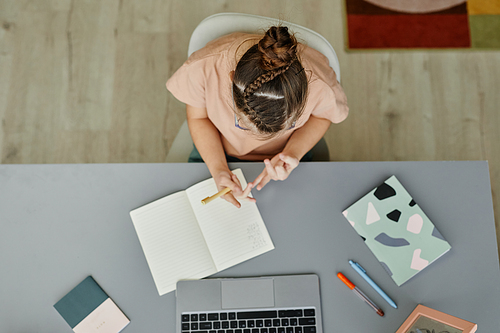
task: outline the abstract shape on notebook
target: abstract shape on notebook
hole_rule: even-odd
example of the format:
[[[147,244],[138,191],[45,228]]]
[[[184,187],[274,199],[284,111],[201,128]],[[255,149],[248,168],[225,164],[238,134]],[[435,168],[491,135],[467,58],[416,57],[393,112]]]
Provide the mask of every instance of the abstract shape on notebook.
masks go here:
[[[389,267],[384,262],[380,262],[380,263],[385,270],[386,270],[390,277],[391,275],[391,278],[393,274]]]
[[[375,190],[374,195],[377,199],[382,200],[383,200],[396,195],[396,192],[392,187],[385,183],[384,183],[381,185]]]
[[[401,215],[401,212],[398,210],[396,209],[386,215],[389,219],[395,222],[399,222],[399,219]]]
[[[443,237],[401,184],[396,177],[392,176],[379,186],[364,196],[344,211],[344,215],[358,234],[364,238],[366,244],[378,260],[389,273],[397,285],[401,285],[449,250],[451,246]]]
[[[439,229],[434,228],[433,233],[432,231],[432,236],[433,236],[442,240],[445,240],[441,233],[437,230]]]
[[[422,250],[420,249],[416,249],[413,254],[411,265],[410,267],[415,270],[419,271],[425,268],[429,263],[429,261],[422,258],[421,259],[421,254]]]
[[[347,217],[348,211],[347,210],[343,212],[344,217],[348,218]],[[355,222],[351,221],[349,221],[353,227],[355,224]]]
[[[380,217],[372,202],[369,202],[368,205],[366,221],[366,224],[369,225],[376,222],[380,220]]]
[[[422,217],[418,214],[414,214],[409,218],[407,226],[407,230],[415,234],[419,234],[421,231],[424,222]]]
[[[386,246],[393,247],[407,246],[411,244],[405,239],[403,238],[393,238],[384,233],[382,233],[377,236],[374,239],[380,243]]]

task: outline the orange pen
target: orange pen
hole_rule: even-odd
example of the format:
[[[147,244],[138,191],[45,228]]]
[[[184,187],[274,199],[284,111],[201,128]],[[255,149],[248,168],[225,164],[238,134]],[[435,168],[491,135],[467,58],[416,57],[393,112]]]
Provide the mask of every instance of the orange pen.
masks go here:
[[[378,315],[383,316],[384,316],[384,312],[374,303],[358,288],[348,279],[341,273],[339,272],[337,275],[339,279],[343,281],[356,295],[370,306]]]

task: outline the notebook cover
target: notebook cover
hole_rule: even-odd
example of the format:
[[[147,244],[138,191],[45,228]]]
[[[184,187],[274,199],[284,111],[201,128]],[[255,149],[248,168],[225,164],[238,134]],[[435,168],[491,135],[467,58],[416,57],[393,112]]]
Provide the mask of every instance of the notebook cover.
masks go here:
[[[110,333],[116,333],[121,331],[130,321],[117,306],[100,287],[90,275],[79,284],[59,301],[53,306],[70,326],[74,332],[84,332],[89,333],[93,332]]]
[[[383,183],[346,209],[343,214],[373,253],[398,286],[403,284],[452,248],[394,175]]]

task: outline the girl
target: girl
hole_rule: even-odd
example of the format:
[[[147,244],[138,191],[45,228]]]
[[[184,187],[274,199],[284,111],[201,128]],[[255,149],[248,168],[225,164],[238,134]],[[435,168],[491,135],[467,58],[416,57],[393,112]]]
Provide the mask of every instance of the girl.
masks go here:
[[[273,26],[262,36],[243,33],[235,33],[218,38],[192,54],[167,82],[167,89],[179,100],[186,104],[188,125],[195,145],[189,161],[205,162],[219,189],[229,187],[231,192],[222,197],[236,206],[241,207],[237,199],[254,200],[248,197],[250,190],[255,187],[260,190],[271,180],[285,180],[301,160],[310,160],[312,148],[323,136],[331,124],[343,121],[348,114],[346,97],[327,58],[317,51],[298,42],[285,26],[277,27]],[[264,161],[265,167],[261,174],[243,190],[226,163],[235,161]]]

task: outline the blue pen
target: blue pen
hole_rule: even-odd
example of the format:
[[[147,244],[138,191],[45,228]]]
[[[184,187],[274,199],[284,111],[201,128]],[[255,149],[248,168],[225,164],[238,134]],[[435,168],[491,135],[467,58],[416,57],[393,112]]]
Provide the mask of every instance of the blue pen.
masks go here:
[[[397,306],[393,300],[366,274],[366,271],[357,263],[352,261],[352,260],[348,260],[352,268],[359,274],[386,300],[393,308],[397,308]]]

